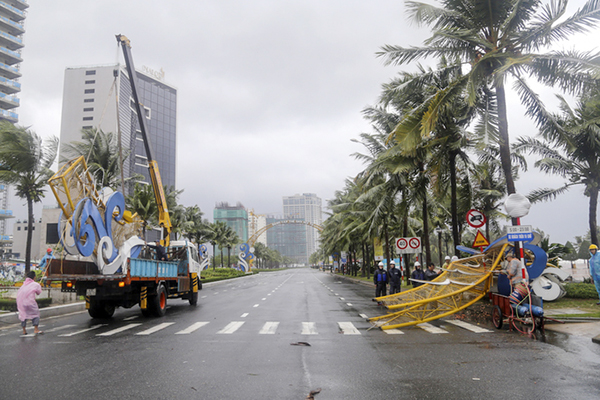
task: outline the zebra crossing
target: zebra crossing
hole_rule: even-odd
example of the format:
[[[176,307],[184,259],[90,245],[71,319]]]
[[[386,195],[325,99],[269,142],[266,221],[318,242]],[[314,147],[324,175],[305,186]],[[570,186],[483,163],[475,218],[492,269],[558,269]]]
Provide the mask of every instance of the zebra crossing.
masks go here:
[[[329,334],[333,332],[344,335],[353,336],[359,336],[382,331],[367,329],[364,323],[358,327],[353,322],[345,321],[325,323],[307,322],[295,322],[267,321],[263,323],[260,329],[252,331],[247,328],[247,321],[232,321],[224,325],[218,326],[213,322],[205,321],[194,322],[187,326],[182,327],[180,323],[172,322],[153,323],[132,322],[132,318],[126,318],[121,321],[126,325],[111,328],[107,323],[98,324],[82,329],[76,329],[76,325],[65,325],[46,330],[45,334],[58,333],[58,337],[68,338],[86,334],[92,334],[97,337],[112,337],[122,334],[130,334],[134,336],[149,336],[163,331],[169,334],[182,335],[190,335],[202,329],[208,334],[223,335],[245,334],[274,335],[281,331],[281,327],[285,325],[285,332],[289,332],[290,327],[301,335],[310,335]],[[386,335],[403,335],[411,329],[419,329],[433,335],[450,333],[444,323],[478,334],[489,333],[493,331],[464,321],[452,320],[442,320],[442,326],[437,326],[427,323],[420,324],[403,330],[397,329],[382,330]]]

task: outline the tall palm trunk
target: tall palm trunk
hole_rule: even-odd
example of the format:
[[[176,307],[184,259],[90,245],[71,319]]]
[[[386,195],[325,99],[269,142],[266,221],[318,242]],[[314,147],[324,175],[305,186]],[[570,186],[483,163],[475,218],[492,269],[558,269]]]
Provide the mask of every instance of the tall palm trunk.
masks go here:
[[[512,170],[510,150],[510,145],[508,129],[508,124],[505,89],[504,88],[504,83],[501,76],[495,83],[498,110],[499,140],[500,138],[499,146],[501,163],[505,178],[508,195],[516,193],[515,185],[512,175]]]
[[[28,228],[26,245],[25,260],[25,273],[30,272],[31,264],[31,251],[32,235],[34,218],[33,209],[33,201],[30,196],[27,197],[28,217]]]
[[[591,243],[598,245],[597,228],[597,210],[598,192],[598,188],[594,188],[590,191],[589,212],[589,223],[591,239]]]
[[[215,244],[212,245],[213,249],[213,272],[216,268],[216,248]]]
[[[230,254],[231,248],[230,246],[226,247],[228,248],[228,267],[232,266],[231,265],[230,260]]]
[[[390,251],[389,234],[388,229],[387,218],[384,222],[384,226],[385,246],[385,255],[387,262],[387,267],[388,271],[390,267],[390,260],[391,262],[390,255]]]
[[[459,250],[455,248],[460,242],[458,226],[458,221],[457,190],[456,165],[456,159],[457,153],[454,151],[450,151],[450,172],[451,194],[451,215],[452,231],[452,235],[454,246],[454,254],[459,257]]]

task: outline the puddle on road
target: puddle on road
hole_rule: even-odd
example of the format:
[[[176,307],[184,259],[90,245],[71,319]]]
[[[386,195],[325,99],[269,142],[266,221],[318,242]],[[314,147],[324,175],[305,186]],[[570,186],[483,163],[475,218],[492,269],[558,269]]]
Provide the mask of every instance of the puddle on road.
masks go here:
[[[600,346],[587,337],[567,334],[548,330],[546,330],[544,335],[538,334],[538,341],[555,346],[569,353],[577,354],[578,355],[587,361],[597,363],[600,356]]]

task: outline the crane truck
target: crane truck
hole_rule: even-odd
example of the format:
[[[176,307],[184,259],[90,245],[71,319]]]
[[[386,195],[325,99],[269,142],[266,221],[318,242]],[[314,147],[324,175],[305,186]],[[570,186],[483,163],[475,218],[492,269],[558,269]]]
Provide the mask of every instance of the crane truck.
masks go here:
[[[46,278],[47,282],[60,282],[62,291],[84,296],[89,314],[92,318],[110,318],[117,307],[131,308],[139,303],[143,316],[164,316],[166,311],[167,299],[177,298],[188,300],[192,306],[198,302],[198,291],[201,287],[199,254],[196,245],[187,240],[170,241],[172,227],[165,195],[158,168],[147,133],[145,111],[138,96],[137,77],[132,58],[130,40],[123,35],[115,35],[122,49],[136,113],[148,160],[148,170],[158,211],[158,220],[161,231],[161,240],[149,245],[141,236],[142,219],[126,210],[124,196],[121,192],[106,188],[98,191],[83,156],[68,162],[48,181],[61,209],[58,228],[63,255],[52,260],[48,266]]]

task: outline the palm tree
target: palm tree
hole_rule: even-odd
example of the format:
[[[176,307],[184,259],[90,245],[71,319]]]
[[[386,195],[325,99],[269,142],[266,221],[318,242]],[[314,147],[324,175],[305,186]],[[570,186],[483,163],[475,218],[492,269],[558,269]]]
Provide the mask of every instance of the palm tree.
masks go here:
[[[230,267],[231,266],[230,259],[231,248],[240,242],[240,239],[238,235],[233,228],[232,228],[228,226],[226,231],[225,234],[225,246],[227,247],[228,251],[228,267]]]
[[[459,59],[470,67],[469,72],[456,78],[451,84],[440,90],[422,105],[427,111],[420,120],[418,127],[424,136],[432,132],[447,104],[457,96],[462,96],[466,93],[469,104],[475,107],[482,92],[489,93],[488,108],[481,114],[490,121],[496,120],[501,162],[508,194],[516,193],[512,172],[505,88],[508,78],[514,78],[523,102],[530,103],[535,96],[523,77],[527,75],[535,77],[539,82],[574,94],[594,80],[588,72],[597,70],[597,66],[590,61],[595,57],[587,53],[572,51],[565,52],[555,51],[543,53],[538,50],[549,48],[554,42],[568,38],[572,33],[585,32],[600,19],[600,1],[590,0],[570,17],[564,18],[567,1],[559,1],[546,5],[539,1],[503,0],[442,0],[443,9],[429,4],[410,1],[406,2],[411,17],[417,24],[428,24],[433,26],[433,35],[425,43],[426,47],[414,47],[408,48],[386,45],[378,55],[385,58],[387,64],[400,65],[431,56]],[[491,124],[481,123],[480,127],[490,128]],[[489,118],[490,112],[495,118]]]
[[[32,131],[27,128],[13,125],[3,120],[0,124],[0,182],[15,185],[17,196],[26,200],[28,209],[28,227],[26,247],[25,268],[26,273],[30,271],[32,233],[34,220],[33,203],[40,202],[44,195],[44,188],[47,184],[48,179],[54,174],[50,169],[56,157],[58,148],[58,138],[52,137],[45,146],[42,139]]]
[[[122,164],[131,152],[128,150],[124,151],[121,157],[119,153],[119,145],[117,136],[110,132],[106,133],[104,131],[93,128],[82,130],[82,141],[69,143],[62,146],[66,157],[61,154],[60,163],[65,162],[72,158],[84,156],[90,172],[94,178],[96,183],[96,188],[99,190],[105,187],[109,187],[116,190],[118,185],[122,183]]]
[[[149,185],[136,183],[134,187],[134,191],[132,195],[126,197],[127,208],[132,212],[137,214],[142,220],[142,232],[144,240],[146,239],[146,230],[149,225],[151,226],[155,221],[158,214],[158,210],[156,205],[153,188]]]
[[[520,138],[516,148],[520,151],[528,151],[543,157],[535,162],[535,166],[545,173],[554,174],[569,179],[562,187],[554,189],[546,188],[535,190],[529,196],[533,202],[552,199],[575,185],[584,185],[584,193],[589,199],[588,220],[592,244],[598,244],[597,223],[597,211],[598,195],[600,188],[600,90],[579,97],[576,109],[572,109],[564,98],[559,95],[561,114],[548,114],[541,119],[541,129],[540,134],[543,140],[532,138]]]

